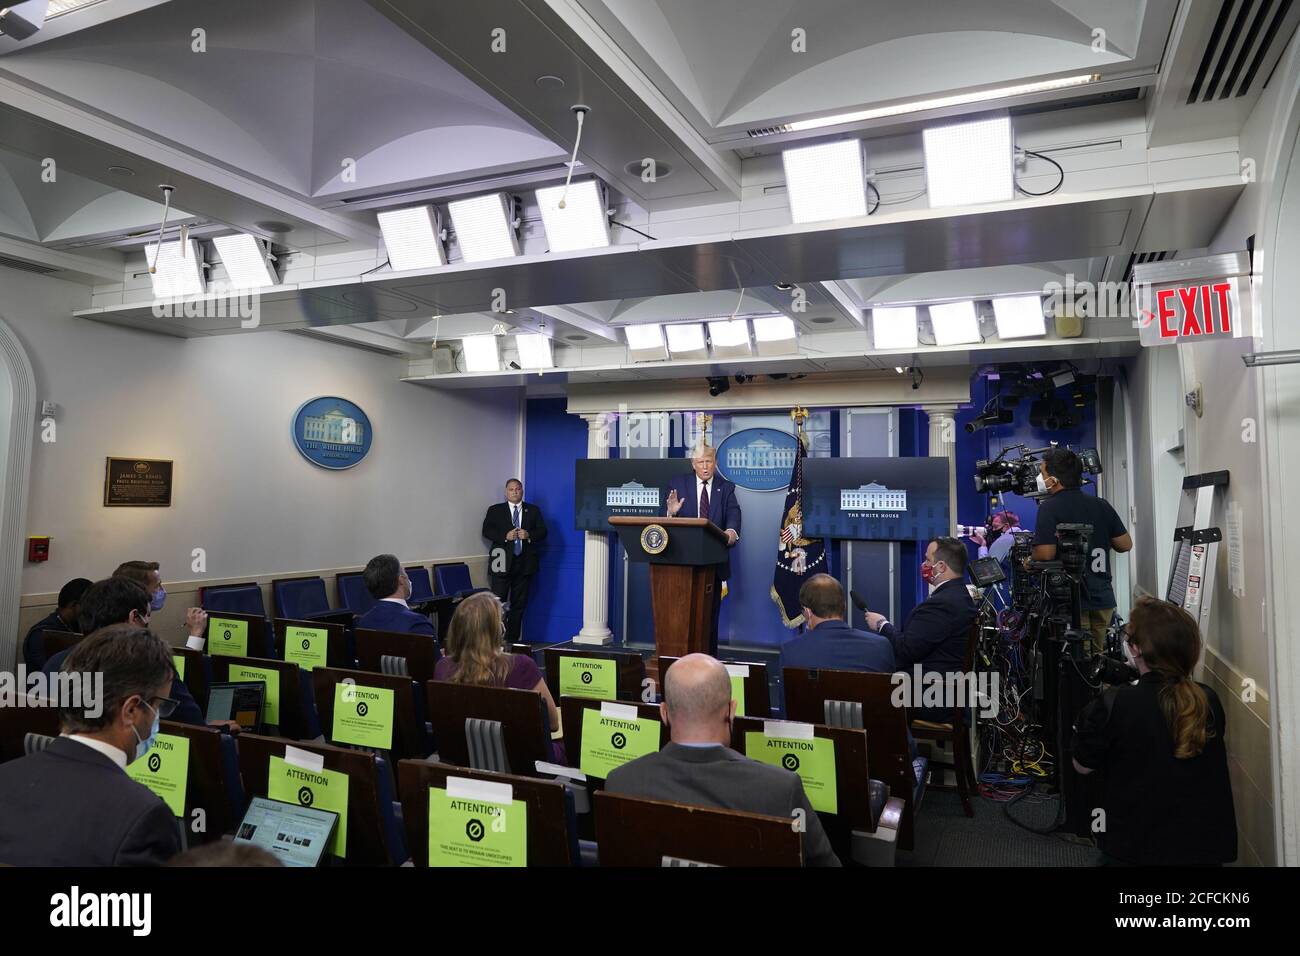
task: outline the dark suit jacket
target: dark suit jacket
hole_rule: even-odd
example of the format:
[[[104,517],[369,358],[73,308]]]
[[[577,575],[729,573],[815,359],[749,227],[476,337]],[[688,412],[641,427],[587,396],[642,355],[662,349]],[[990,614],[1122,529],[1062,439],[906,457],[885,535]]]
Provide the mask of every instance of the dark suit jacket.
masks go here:
[[[733,483],[727,480],[716,472],[710,481],[709,514],[705,516],[716,526],[723,530],[732,529],[739,535],[741,531],[742,514]],[[670,492],[675,490],[679,498],[683,499],[683,505],[675,517],[699,517],[698,479],[692,470],[691,474],[675,476],[671,479],[669,485]],[[730,558],[719,566],[718,572],[721,579],[726,581],[730,576]]]
[[[158,866],[180,851],[178,826],[165,803],[144,786],[131,779],[108,757],[77,741],[60,737],[50,743],[47,749],[0,765],[0,862],[18,866]]]
[[[781,648],[780,667],[817,668],[891,673],[895,671],[895,657],[892,644],[887,637],[854,629],[845,622],[837,620],[825,620],[815,628],[785,643]]]
[[[901,631],[892,624],[885,624],[879,632],[892,642],[897,670],[910,672],[915,663],[921,663],[923,673],[935,672],[954,673],[961,671],[971,625],[976,615],[976,609],[962,579],[955,579],[942,584],[923,602],[914,609]]]
[[[23,649],[24,661],[29,671],[43,670],[46,662],[43,639],[43,634],[45,630],[67,632],[71,630],[60,617],[57,608],[45,618],[35,624],[29,631],[24,640]]]
[[[428,617],[392,601],[380,600],[357,621],[356,627],[360,629],[376,630],[403,633],[425,634],[436,637],[436,630]]]
[[[792,819],[795,809],[802,809],[807,828],[804,834],[804,858],[806,866],[841,866],[808,799],[798,776],[787,770],[752,760],[726,747],[693,748],[671,743],[660,751],[636,759],[611,772],[606,782],[607,791],[651,799],[764,814]]]
[[[506,556],[506,574],[511,575],[519,574],[530,575],[536,572],[538,564],[537,548],[546,539],[547,529],[541,511],[536,505],[526,501],[521,501],[520,527],[528,532],[529,538],[523,541],[520,555],[516,557],[513,550],[514,541],[506,541],[506,535],[513,529],[512,508],[503,501],[492,505],[487,509],[482,528],[482,536],[490,541],[492,550],[502,549]],[[491,555],[489,555],[489,568],[491,568]]]
[[[168,719],[177,722],[206,727],[205,715],[185,683],[176,675],[173,679],[169,697],[177,701],[177,707]],[[53,655],[46,662],[43,670],[48,674],[59,673],[63,662],[74,648],[68,648]]]

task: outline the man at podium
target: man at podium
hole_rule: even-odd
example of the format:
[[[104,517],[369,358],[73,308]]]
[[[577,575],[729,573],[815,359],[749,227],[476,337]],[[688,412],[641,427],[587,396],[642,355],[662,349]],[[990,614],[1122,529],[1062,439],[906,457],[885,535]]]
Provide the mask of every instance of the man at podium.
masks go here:
[[[742,515],[734,484],[716,473],[716,449],[702,442],[693,450],[691,460],[694,474],[674,477],[670,482],[667,503],[667,517],[706,517],[726,534],[728,548],[734,547],[739,537]],[[718,646],[718,630],[722,582],[730,577],[730,560],[716,566],[717,580],[713,593],[710,640],[711,655],[716,657]]]

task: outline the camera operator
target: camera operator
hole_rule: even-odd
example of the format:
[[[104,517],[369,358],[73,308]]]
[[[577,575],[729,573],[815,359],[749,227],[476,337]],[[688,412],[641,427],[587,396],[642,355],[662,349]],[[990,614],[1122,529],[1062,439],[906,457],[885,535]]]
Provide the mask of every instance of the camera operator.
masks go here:
[[[1093,528],[1089,543],[1090,554],[1085,565],[1081,593],[1081,625],[1092,634],[1091,654],[1103,652],[1107,630],[1117,605],[1111,582],[1110,550],[1126,552],[1132,549],[1132,539],[1119,516],[1108,502],[1099,497],[1085,494],[1080,488],[1083,471],[1079,457],[1069,449],[1053,448],[1044,453],[1038,478],[1039,489],[1049,494],[1040,502],[1034,536],[1033,561],[1049,561],[1057,558],[1056,529],[1059,524],[1088,524]]]
[[[1024,530],[1019,527],[1019,515],[1009,510],[1003,510],[993,514],[989,521],[987,538],[983,531],[975,530],[967,536],[978,548],[977,557],[981,559],[987,557],[992,557],[1005,567],[1006,559],[1014,544],[1014,532]]]
[[[1106,816],[1100,839],[1105,862],[1114,865],[1212,865],[1231,862],[1237,857],[1237,835],[1225,744],[1226,715],[1213,689],[1192,680],[1191,674],[1201,655],[1201,639],[1196,622],[1186,611],[1172,603],[1144,596],[1134,608],[1126,628],[1126,653],[1131,656],[1141,678],[1135,683],[1111,687],[1081,712],[1075,727],[1073,767],[1080,775],[1102,770],[1102,803]]]

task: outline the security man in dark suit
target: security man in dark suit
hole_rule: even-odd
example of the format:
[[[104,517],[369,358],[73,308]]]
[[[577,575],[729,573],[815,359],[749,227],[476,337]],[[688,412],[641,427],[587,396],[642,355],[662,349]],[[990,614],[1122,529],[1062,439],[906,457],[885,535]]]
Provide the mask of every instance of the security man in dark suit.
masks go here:
[[[357,628],[402,633],[416,633],[436,637],[436,630],[429,617],[410,609],[407,603],[412,593],[412,583],[396,555],[385,554],[371,558],[363,572],[363,579],[369,592],[378,602],[357,621]]]
[[[804,860],[807,866],[841,866],[796,773],[754,760],[730,749],[736,706],[726,668],[717,660],[704,654],[688,654],[671,665],[665,676],[661,719],[670,730],[671,742],[660,751],[637,758],[611,772],[606,782],[606,791],[653,799],[785,817],[797,822],[803,834]]]
[[[489,557],[489,580],[492,592],[508,605],[505,642],[512,643],[519,641],[524,610],[527,603],[531,581],[538,568],[537,548],[545,540],[547,529],[541,510],[534,504],[523,501],[523,482],[513,477],[505,486],[505,501],[488,507],[482,526],[482,536],[492,542]]]
[[[728,548],[734,547],[738,540],[742,521],[742,515],[734,484],[716,473],[716,448],[700,443],[693,451],[691,461],[694,474],[677,476],[670,480],[666,511],[668,517],[706,517],[726,534]],[[716,566],[717,580],[714,588],[711,618],[710,651],[716,657],[718,645],[718,634],[722,583],[731,577],[730,558]]]
[[[942,536],[929,540],[921,570],[922,577],[933,589],[929,597],[915,608],[902,629],[898,629],[881,614],[870,611],[866,612],[867,627],[892,641],[897,669],[911,675],[915,665],[920,665],[922,673],[958,674],[962,672],[967,644],[977,611],[964,582],[967,559],[967,548],[956,538]],[[916,719],[945,722],[952,718],[951,706],[937,709],[912,707],[912,716]]]
[[[162,639],[143,627],[123,623],[94,632],[74,648],[67,661],[69,674],[102,675],[102,688],[95,709],[83,708],[84,700],[60,702],[61,734],[46,749],[0,765],[0,862],[16,866],[56,866],[79,867],[160,865],[180,851],[179,827],[166,803],[124,772],[129,763],[144,756],[158,733],[159,719],[169,717],[176,703],[169,696],[174,674],[171,649]]]

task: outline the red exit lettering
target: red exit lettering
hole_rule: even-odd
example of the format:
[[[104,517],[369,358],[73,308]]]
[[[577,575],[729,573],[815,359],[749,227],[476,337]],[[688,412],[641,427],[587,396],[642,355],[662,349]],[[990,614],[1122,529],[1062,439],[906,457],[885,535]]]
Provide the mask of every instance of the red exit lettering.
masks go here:
[[[1232,333],[1232,325],[1229,294],[1232,283],[1225,281],[1216,283],[1185,287],[1159,289],[1156,293],[1157,314],[1160,338],[1165,339],[1186,339],[1216,334],[1213,305],[1217,303],[1220,333]]]

